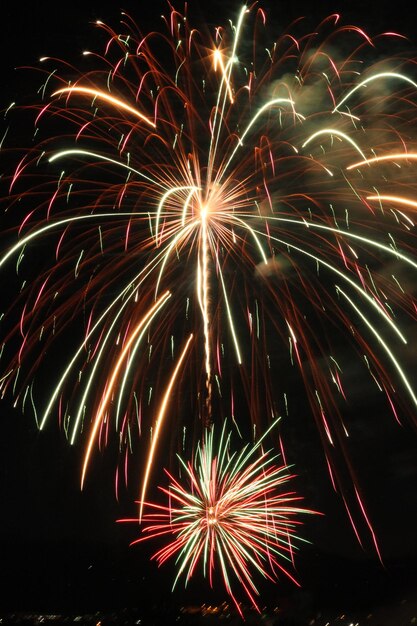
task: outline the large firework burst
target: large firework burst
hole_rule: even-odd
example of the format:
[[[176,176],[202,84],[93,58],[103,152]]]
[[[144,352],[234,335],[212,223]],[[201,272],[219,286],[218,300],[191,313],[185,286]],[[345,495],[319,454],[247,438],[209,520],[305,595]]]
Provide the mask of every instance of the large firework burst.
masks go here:
[[[7,211],[20,225],[17,240],[0,259],[2,269],[15,259],[22,286],[12,313],[20,310],[20,322],[5,333],[3,392],[12,387],[17,405],[33,406],[42,429],[52,413],[58,415],[72,443],[83,430],[89,432],[81,478],[83,482],[96,443],[105,444],[115,430],[122,459],[127,459],[144,427],[153,434],[141,492],[146,490],[157,445],[171,411],[177,415],[172,437],[179,447],[184,428],[195,427],[197,440],[214,415],[234,417],[235,411],[262,430],[291,404],[292,366],[298,370],[320,435],[333,485],[343,491],[347,475],[355,483],[348,513],[353,522],[358,513],[369,523],[350,460],[349,419],[343,412],[350,386],[345,370],[353,355],[398,419],[411,405],[414,416],[417,396],[407,370],[409,323],[415,323],[416,309],[412,290],[404,281],[403,269],[416,271],[414,224],[417,153],[414,136],[416,104],[415,64],[399,55],[373,65],[366,62],[389,37],[392,45],[404,41],[393,33],[372,38],[358,27],[341,25],[339,15],[328,16],[313,32],[303,32],[299,22],[271,43],[263,10],[255,6],[237,11],[236,21],[212,30],[196,29],[188,17],[173,9],[163,20],[163,30],[143,35],[124,13],[119,32],[99,22],[106,39],[102,52],[86,53],[82,71],[50,57],[41,61],[45,71],[40,100],[22,114],[35,113],[35,142],[9,176]],[[57,357],[68,356],[62,371],[55,376]]]
[[[172,540],[152,556],[160,565],[172,558],[176,559],[178,573],[174,581],[174,588],[182,575],[188,581],[200,567],[213,587],[214,571],[220,571],[226,589],[241,612],[235,589],[235,583],[242,587],[253,606],[259,610],[256,598],[258,591],[254,579],[255,572],[274,582],[281,572],[297,583],[290,572],[297,544],[302,540],[296,533],[300,514],[313,512],[297,505],[301,498],[286,488],[292,477],[287,466],[275,464],[278,456],[262,449],[262,443],[267,433],[253,445],[247,445],[239,452],[230,452],[231,433],[227,433],[225,422],[218,436],[214,426],[206,431],[201,445],[197,447],[193,462],[186,462],[178,456],[184,475],[179,481],[167,471],[170,482],[169,488],[160,488],[167,497],[167,505],[140,502],[140,508],[151,509],[140,520],[144,522],[143,535],[132,544],[151,539],[164,537]],[[125,519],[120,522],[134,522],[139,520]]]

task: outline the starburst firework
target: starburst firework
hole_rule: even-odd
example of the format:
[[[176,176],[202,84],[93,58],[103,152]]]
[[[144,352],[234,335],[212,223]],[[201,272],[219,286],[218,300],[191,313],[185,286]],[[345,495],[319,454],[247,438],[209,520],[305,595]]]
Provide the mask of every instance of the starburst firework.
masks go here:
[[[220,570],[226,590],[241,611],[234,587],[236,582],[242,587],[253,606],[259,610],[256,598],[258,591],[254,581],[254,573],[275,582],[280,572],[298,584],[284,563],[288,561],[290,569],[297,544],[302,540],[296,533],[300,514],[315,513],[299,506],[300,497],[287,490],[287,484],[293,477],[286,465],[276,465],[277,455],[263,450],[262,444],[268,432],[255,444],[246,445],[240,452],[230,452],[231,433],[227,433],[225,423],[216,441],[215,426],[206,431],[202,444],[197,449],[193,462],[186,462],[178,456],[184,475],[182,481],[177,480],[167,471],[170,482],[169,488],[161,488],[168,501],[165,506],[140,502],[141,508],[151,508],[140,520],[144,522],[143,535],[132,544],[155,538],[165,537],[173,539],[153,555],[160,565],[175,557],[178,570],[173,587],[183,575],[187,583],[200,566],[213,587],[214,571]],[[120,522],[132,522],[137,520],[125,519]]]

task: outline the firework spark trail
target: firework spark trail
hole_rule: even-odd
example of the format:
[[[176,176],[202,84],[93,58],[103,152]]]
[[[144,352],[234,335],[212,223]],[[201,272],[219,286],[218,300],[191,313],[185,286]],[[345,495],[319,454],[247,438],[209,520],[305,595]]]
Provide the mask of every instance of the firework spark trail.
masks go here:
[[[242,615],[241,607],[234,586],[237,581],[255,608],[260,611],[256,598],[259,593],[254,581],[255,573],[271,581],[276,581],[280,572],[298,584],[284,563],[293,563],[293,552],[301,539],[296,533],[300,515],[317,513],[295,504],[302,498],[287,490],[287,483],[293,478],[288,467],[275,464],[279,456],[263,450],[263,442],[277,422],[255,443],[247,445],[239,453],[230,451],[231,433],[227,433],[226,421],[217,437],[216,425],[206,430],[202,443],[197,449],[193,462],[186,462],[178,456],[185,477],[180,482],[166,471],[171,483],[168,488],[159,488],[167,496],[168,505],[161,505],[140,501],[140,519],[143,523],[142,535],[132,545],[151,539],[165,537],[169,542],[152,556],[160,565],[175,557],[178,569],[173,588],[182,575],[188,583],[200,565],[210,585],[214,585],[214,571],[220,570],[225,588]],[[138,522],[137,518],[118,520],[122,522]],[[144,504],[148,512],[141,517]]]
[[[261,428],[292,405],[288,388],[294,386],[293,367],[298,370],[323,446],[333,485],[340,491],[356,533],[357,518],[374,535],[350,458],[349,416],[344,409],[350,398],[349,359],[342,354],[342,344],[386,397],[386,407],[399,421],[411,411],[414,420],[417,393],[411,376],[413,356],[409,349],[417,313],[413,292],[402,287],[404,269],[416,271],[414,215],[417,204],[415,120],[417,98],[414,62],[399,54],[373,65],[366,59],[377,55],[379,43],[403,41],[393,34],[371,38],[360,28],[340,25],[340,16],[330,16],[307,36],[299,22],[271,44],[265,13],[243,6],[231,27],[216,29],[216,36],[192,27],[191,20],[174,10],[165,21],[168,32],[141,34],[129,16],[124,15],[120,34],[98,22],[109,38],[103,53],[89,54],[95,69],[83,72],[49,57],[42,60],[46,78],[40,92],[44,99],[29,109],[35,115],[35,147],[25,154],[7,178],[8,215],[21,221],[18,236],[0,258],[3,273],[14,258],[22,289],[12,311],[21,310],[19,324],[5,333],[3,395],[10,388],[23,409],[34,392],[33,380],[70,334],[68,363],[50,392],[39,422],[43,429],[49,416],[58,411],[72,444],[88,419],[91,423],[85,470],[95,441],[107,432],[113,416],[123,460],[135,433],[152,424],[167,390],[163,372],[179,361],[178,349],[192,333],[193,340],[174,386],[187,394],[176,393],[170,409],[178,414],[178,431],[197,438],[203,426],[234,413],[236,402],[243,404],[248,421]],[[52,241],[56,256],[26,281],[33,250]],[[163,302],[161,312],[136,336],[134,330],[155,302]],[[244,44],[251,28],[258,38],[250,49]],[[348,53],[344,56],[334,51],[339,38]],[[6,115],[19,115],[13,106]],[[168,290],[170,299],[158,300]],[[347,473],[354,485],[346,486]]]
[[[145,497],[147,485],[148,483],[156,447],[158,441],[160,429],[161,429],[172,390],[179,372],[182,364],[185,358],[190,344],[192,340],[193,336],[191,335],[186,343],[174,370],[171,376],[164,395],[161,404],[157,417],[155,427],[153,433],[153,440],[150,448],[142,485],[141,500],[143,501]],[[142,516],[142,504],[141,506],[139,518]]]
[[[129,338],[126,342],[118,360],[115,364],[107,383],[105,392],[101,399],[99,407],[96,413],[87,448],[81,476],[81,486],[84,483],[86,472],[90,457],[92,448],[97,434],[98,429],[102,424],[105,413],[108,409],[108,403],[124,360],[132,344],[139,336],[139,340],[142,338],[145,331],[154,318],[158,311],[171,294],[165,292],[155,304],[140,321],[134,329]]]

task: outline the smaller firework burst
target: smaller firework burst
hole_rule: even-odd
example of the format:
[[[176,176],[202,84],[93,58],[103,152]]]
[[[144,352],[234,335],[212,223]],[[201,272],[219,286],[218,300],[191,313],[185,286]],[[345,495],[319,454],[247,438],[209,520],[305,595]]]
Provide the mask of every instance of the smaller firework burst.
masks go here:
[[[213,588],[215,570],[220,572],[226,589],[241,613],[240,603],[234,589],[236,585],[242,588],[254,607],[260,611],[255,597],[260,595],[252,576],[256,574],[275,583],[282,572],[298,585],[286,565],[292,568],[296,544],[302,540],[296,532],[299,514],[316,512],[297,506],[301,498],[287,488],[287,484],[293,477],[287,465],[277,465],[278,455],[264,449],[265,438],[277,423],[277,420],[256,443],[247,445],[239,452],[231,452],[231,435],[225,422],[216,440],[214,426],[206,430],[202,443],[197,449],[193,462],[186,462],[179,456],[179,461],[185,473],[181,483],[165,470],[170,480],[169,488],[159,487],[168,499],[167,505],[140,502],[139,522],[144,523],[142,536],[131,545],[154,538],[168,537],[169,542],[151,557],[161,565],[174,556],[178,569],[173,585],[173,589],[182,575],[188,583],[196,569],[201,568]],[[124,518],[121,522],[138,521]]]

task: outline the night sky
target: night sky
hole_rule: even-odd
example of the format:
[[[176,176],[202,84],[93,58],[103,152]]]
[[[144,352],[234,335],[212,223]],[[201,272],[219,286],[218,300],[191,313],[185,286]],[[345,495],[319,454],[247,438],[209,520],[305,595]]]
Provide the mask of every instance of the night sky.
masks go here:
[[[120,502],[116,502],[114,492],[114,466],[105,453],[96,455],[84,492],[79,488],[81,443],[71,448],[57,425],[51,421],[45,431],[39,432],[31,418],[12,408],[10,397],[1,402],[0,473],[0,556],[4,578],[0,591],[0,610],[35,610],[77,611],[138,606],[145,602],[156,604],[200,603],[208,599],[223,600],[227,594],[202,591],[202,581],[197,579],[185,593],[181,585],[171,594],[174,565],[169,563],[162,571],[149,559],[153,545],[129,548],[129,542],[137,536],[138,528],[115,523],[119,517],[135,514],[136,509],[129,494],[122,495]],[[364,551],[357,543],[339,498],[334,495],[328,480],[317,434],[308,418],[288,427],[290,455],[298,474],[297,485],[312,507],[326,514],[307,521],[303,534],[312,543],[301,551],[297,561],[297,575],[302,585],[301,591],[284,581],[279,586],[265,585],[265,601],[292,601],[314,607],[333,606],[342,609],[356,604],[365,610],[385,604],[394,604],[411,595],[417,586],[417,433],[406,420],[401,428],[376,397],[365,396],[353,371],[352,380],[358,387],[349,409],[362,417],[357,422],[355,459],[384,560],[384,567],[369,546]],[[37,81],[27,71],[13,68],[33,64],[39,56],[48,55],[75,60],[84,48],[94,48],[94,28],[90,23],[100,19],[118,27],[119,3],[87,2],[53,3],[48,0],[29,4],[9,3],[2,10],[2,71],[1,108],[5,108],[11,100],[30,100]],[[312,6],[318,20],[332,12],[341,12],[345,21],[361,25],[372,34],[381,30],[400,30],[417,43],[417,32],[413,34],[406,1],[376,3],[362,11],[363,2],[326,1],[318,3],[291,2],[290,9],[268,1],[263,5],[283,27],[307,11],[311,17]],[[120,4],[147,32],[149,23],[156,27],[164,3],[129,1]],[[211,0],[209,10],[200,1],[201,11],[214,24],[234,15],[232,0]]]

